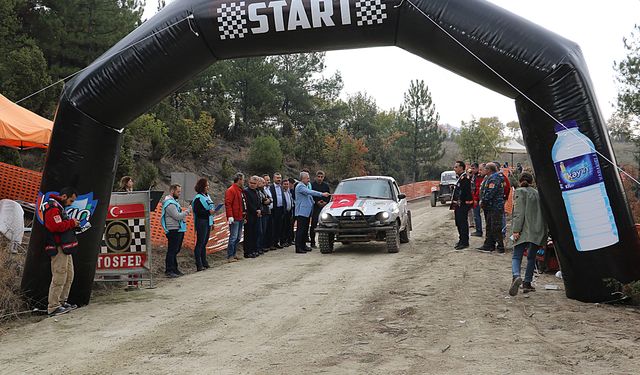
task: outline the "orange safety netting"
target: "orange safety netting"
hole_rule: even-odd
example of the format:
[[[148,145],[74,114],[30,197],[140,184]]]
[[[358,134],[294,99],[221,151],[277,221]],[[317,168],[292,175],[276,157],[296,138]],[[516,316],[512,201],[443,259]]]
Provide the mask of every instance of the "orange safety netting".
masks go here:
[[[0,146],[4,146],[23,149],[30,148],[47,148],[50,140],[53,126],[53,122],[42,117],[12,102],[0,94]]]

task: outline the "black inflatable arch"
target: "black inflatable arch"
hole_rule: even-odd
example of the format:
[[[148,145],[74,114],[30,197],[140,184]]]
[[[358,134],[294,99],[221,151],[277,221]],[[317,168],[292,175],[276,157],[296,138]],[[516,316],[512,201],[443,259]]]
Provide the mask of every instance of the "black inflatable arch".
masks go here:
[[[97,204],[90,221],[93,228],[79,235],[80,253],[74,257],[76,272],[70,298],[73,303],[88,304],[123,127],[193,76],[217,60],[241,57],[377,46],[397,46],[515,100],[526,146],[533,162],[545,214],[559,250],[567,297],[592,302],[612,299],[606,279],[613,278],[624,283],[640,279],[640,243],[618,173],[615,168],[601,158],[599,163],[620,239],[615,244],[590,251],[577,251],[551,154],[556,137],[553,120],[519,94],[518,89],[560,121],[577,120],[581,132],[589,137],[599,152],[610,160],[615,160],[584,60],[578,45],[483,0],[391,0],[176,0],[126,37],[65,86],[59,103],[41,188],[42,192],[54,191],[66,185],[75,185],[81,194],[92,193]],[[45,304],[50,279],[49,260],[42,250],[45,236],[43,228],[36,220],[32,235],[22,285],[29,301]],[[446,31],[515,86],[516,90],[494,74],[442,30]],[[437,22],[441,29],[420,12]]]

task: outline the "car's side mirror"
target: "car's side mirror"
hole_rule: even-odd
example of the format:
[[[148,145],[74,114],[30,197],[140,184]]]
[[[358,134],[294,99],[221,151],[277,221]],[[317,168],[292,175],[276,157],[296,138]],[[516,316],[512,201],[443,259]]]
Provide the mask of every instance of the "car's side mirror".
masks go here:
[[[398,194],[398,200],[401,200],[406,198],[406,195],[404,194]]]

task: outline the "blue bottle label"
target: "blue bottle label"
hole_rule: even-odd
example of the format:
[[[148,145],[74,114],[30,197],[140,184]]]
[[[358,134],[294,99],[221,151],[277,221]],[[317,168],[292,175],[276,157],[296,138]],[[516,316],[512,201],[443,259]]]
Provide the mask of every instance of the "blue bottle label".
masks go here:
[[[603,182],[602,173],[599,164],[598,158],[596,153],[587,154],[554,163],[556,171],[559,181],[560,187],[563,192],[573,190]]]

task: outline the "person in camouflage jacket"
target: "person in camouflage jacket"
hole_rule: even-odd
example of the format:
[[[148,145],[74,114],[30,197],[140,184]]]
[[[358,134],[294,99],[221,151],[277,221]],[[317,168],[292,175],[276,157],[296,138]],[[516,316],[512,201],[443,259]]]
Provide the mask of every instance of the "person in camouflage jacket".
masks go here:
[[[478,250],[490,252],[497,248],[499,253],[504,253],[504,240],[502,230],[502,221],[504,210],[504,179],[500,176],[497,166],[493,163],[487,163],[486,168],[486,177],[483,182],[483,186],[481,190],[480,201],[481,206],[485,213],[487,226],[486,231],[486,235],[484,244]]]

